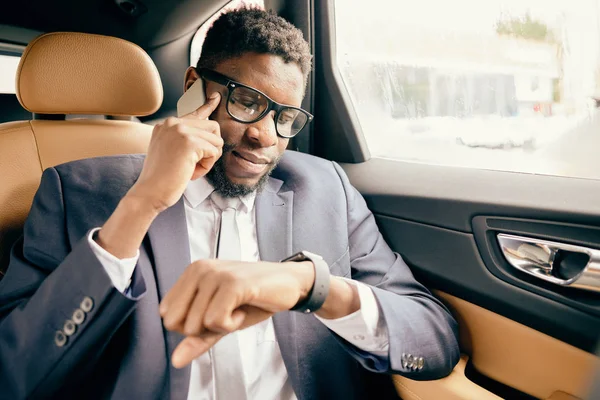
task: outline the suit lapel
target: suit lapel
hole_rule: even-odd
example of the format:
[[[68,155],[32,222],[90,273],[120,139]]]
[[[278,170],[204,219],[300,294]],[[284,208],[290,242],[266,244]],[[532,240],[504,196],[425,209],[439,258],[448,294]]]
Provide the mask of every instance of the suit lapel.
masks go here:
[[[159,302],[169,291],[190,263],[189,242],[183,197],[173,206],[159,214],[150,227],[148,232],[148,236],[153,254],[155,272],[159,296]],[[187,399],[190,375],[190,366],[180,369],[174,368],[170,361],[170,357],[176,347],[183,338],[183,335],[165,330],[167,354],[167,358],[169,367],[170,399]]]
[[[277,262],[291,255],[293,246],[292,239],[293,191],[279,192],[283,182],[274,178],[270,178],[268,185],[256,198],[256,216],[258,244],[261,260],[266,261]],[[295,315],[290,312],[282,312],[274,315],[273,320],[276,335],[284,362],[294,390],[297,394],[302,393],[300,385],[298,365],[298,357],[295,326],[296,322]]]
[[[270,178],[268,184],[264,190],[257,195],[256,204],[257,236],[260,255],[261,260],[268,261],[277,262],[291,255],[292,248],[291,233],[292,229],[293,191],[279,193],[278,191],[283,182],[274,178]]]

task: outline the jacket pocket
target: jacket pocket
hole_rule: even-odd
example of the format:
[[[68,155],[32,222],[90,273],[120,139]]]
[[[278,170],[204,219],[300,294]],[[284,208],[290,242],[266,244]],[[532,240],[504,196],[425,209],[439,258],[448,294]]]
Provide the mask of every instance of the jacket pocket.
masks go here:
[[[351,271],[350,266],[349,247],[347,247],[344,253],[335,261],[331,264],[329,266],[331,274],[337,276],[346,277],[350,276]]]

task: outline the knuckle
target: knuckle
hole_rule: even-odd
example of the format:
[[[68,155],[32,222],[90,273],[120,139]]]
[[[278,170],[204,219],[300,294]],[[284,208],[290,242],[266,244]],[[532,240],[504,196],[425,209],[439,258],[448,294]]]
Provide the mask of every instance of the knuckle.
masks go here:
[[[185,146],[190,147],[195,147],[195,139],[190,135],[184,132],[181,132],[179,131],[177,132],[180,137],[180,139]]]
[[[209,128],[210,127],[216,132],[220,132],[220,124],[216,121],[212,120],[208,120],[209,124]]]
[[[183,334],[186,336],[195,336],[199,334],[200,333],[197,329],[188,327],[186,326],[183,330]]]
[[[204,274],[205,270],[203,266],[203,265],[198,262],[193,262],[195,263],[190,264],[188,268],[184,271],[184,275],[180,278],[187,282],[188,281],[192,282],[195,281]]]
[[[212,331],[216,332],[231,333],[232,330],[230,326],[226,323],[225,318],[221,317],[206,317],[204,323],[205,327]]]
[[[178,326],[179,325],[175,320],[171,319],[167,319],[163,321],[163,323],[164,327],[168,330],[175,330]]]
[[[154,126],[152,132],[152,136],[156,135],[159,131],[161,131],[164,125],[162,124],[164,123],[159,123]]]
[[[176,125],[178,123],[178,119],[174,117],[169,117],[165,120],[164,124],[168,127]]]
[[[186,131],[185,129],[185,125],[181,123],[179,123],[173,126],[174,131],[180,135],[185,135]]]
[[[260,292],[260,290],[258,286],[256,285],[249,285],[246,289],[248,298],[253,300],[259,298]]]
[[[233,271],[221,271],[220,274],[220,279],[223,283],[228,285],[229,286],[233,286],[237,280],[237,277]]]
[[[198,330],[196,326],[193,326],[186,324],[184,327],[183,333],[187,336],[194,336],[199,334],[200,333],[199,328]]]
[[[191,264],[191,268],[193,272],[198,273],[206,269],[207,265],[206,260],[197,260]]]

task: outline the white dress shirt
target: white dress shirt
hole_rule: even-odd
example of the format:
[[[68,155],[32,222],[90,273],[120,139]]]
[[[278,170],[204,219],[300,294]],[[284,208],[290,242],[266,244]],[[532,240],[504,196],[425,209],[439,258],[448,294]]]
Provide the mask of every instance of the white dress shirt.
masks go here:
[[[275,334],[273,322],[270,318],[262,322],[242,330],[232,333],[238,337],[241,353],[243,377],[249,399],[282,400],[292,400],[296,398],[290,383]],[[386,356],[389,347],[387,330],[384,319],[380,317],[379,308],[371,289],[362,283],[348,279],[346,280],[357,287],[361,305],[360,311],[338,319],[328,320],[315,316],[330,329],[358,348],[379,356]],[[191,261],[216,257],[216,248],[220,223],[220,212],[208,197],[215,190],[204,177],[190,182],[184,194],[185,210],[189,239]],[[260,260],[257,238],[254,203],[256,192],[242,198],[242,206],[237,211],[236,217],[240,238],[242,261],[254,262]],[[215,398],[214,372],[209,351],[192,362],[188,395],[188,400],[224,400]],[[124,292],[129,286],[139,255],[126,259],[118,259],[99,246],[92,238],[93,230],[88,237],[92,249],[106,270],[114,285],[119,291]]]

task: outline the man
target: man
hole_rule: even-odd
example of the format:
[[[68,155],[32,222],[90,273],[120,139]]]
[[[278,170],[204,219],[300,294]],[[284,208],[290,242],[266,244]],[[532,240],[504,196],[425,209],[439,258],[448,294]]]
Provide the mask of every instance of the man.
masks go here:
[[[343,399],[394,396],[389,372],[420,379],[434,379],[447,375],[458,360],[457,325],[445,308],[413,278],[407,266],[384,242],[364,201],[336,163],[285,150],[290,137],[300,132],[312,116],[300,108],[310,67],[309,49],[300,32],[281,18],[260,10],[239,10],[220,17],[208,33],[198,65],[186,72],[186,88],[202,78],[208,99],[205,105],[184,118],[169,118],[154,129],[147,156],[120,156],[72,162],[45,171],[21,240],[14,248],[6,277],[0,283],[0,398],[270,399]],[[278,262],[299,252],[290,261]]]

